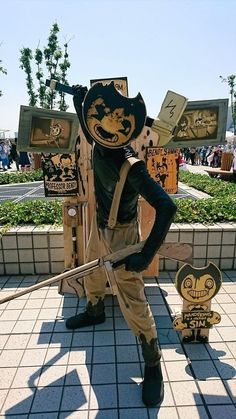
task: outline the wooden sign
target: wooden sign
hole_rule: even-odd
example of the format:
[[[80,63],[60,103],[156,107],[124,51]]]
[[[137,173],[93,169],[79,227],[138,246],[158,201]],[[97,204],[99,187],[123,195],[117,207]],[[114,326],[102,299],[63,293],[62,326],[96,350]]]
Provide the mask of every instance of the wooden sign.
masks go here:
[[[228,99],[216,99],[218,100],[194,101],[189,101],[185,110],[177,125],[174,135],[170,142],[168,143],[168,147],[192,147],[208,145],[215,145],[224,144],[228,111]]]
[[[45,197],[68,196],[76,196],[78,193],[78,173],[75,154],[42,154],[42,167],[44,180]]]
[[[220,271],[216,265],[210,262],[207,266],[200,268],[196,268],[189,264],[183,265],[176,274],[175,283],[178,292],[183,300],[183,306],[182,313],[173,320],[173,327],[177,330],[182,331],[182,336],[183,342],[199,342],[204,343],[208,341],[209,334],[209,330],[214,324],[218,324],[221,320],[220,314],[211,310],[211,300],[218,292],[222,283],[222,276]]]
[[[18,138],[17,143],[17,151],[25,151],[51,153],[69,153],[75,151],[75,145],[78,134],[79,122],[77,115],[73,113],[39,108],[26,106],[21,106],[20,113]]]
[[[173,136],[173,132],[183,113],[186,107],[187,103],[187,98],[183,96],[171,91],[167,91],[167,93],[162,104],[161,109],[157,117],[153,122],[151,128],[154,132],[158,134],[159,138],[157,146],[161,147],[168,143]]]
[[[178,160],[179,150],[172,149],[168,149],[156,147],[148,147],[146,151],[146,160],[147,168],[151,177],[158,183],[159,183],[168,194],[176,194],[178,191]]]
[[[123,95],[128,97],[128,81],[127,77],[118,77],[114,78],[110,78],[98,79],[94,79],[90,80],[90,85],[92,86],[96,83],[101,83],[104,85],[110,84],[113,80],[114,81],[114,85],[116,89],[122,93]]]

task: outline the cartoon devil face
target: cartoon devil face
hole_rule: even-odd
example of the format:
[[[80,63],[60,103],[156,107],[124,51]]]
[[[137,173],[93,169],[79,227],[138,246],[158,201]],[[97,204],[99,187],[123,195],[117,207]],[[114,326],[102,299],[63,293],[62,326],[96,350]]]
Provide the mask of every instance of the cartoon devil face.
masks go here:
[[[127,98],[119,93],[114,86],[114,81],[109,84],[104,86],[102,83],[96,83],[88,92],[85,98],[83,108],[83,117],[88,130],[94,140],[105,147],[112,148],[119,148],[124,146],[134,139],[136,139],[142,130],[146,119],[146,109],[145,104],[140,93],[134,98]]]
[[[218,292],[222,282],[222,278],[220,270],[213,263],[209,263],[208,266],[201,268],[194,268],[192,265],[186,264],[177,272],[176,277],[176,287],[178,291],[182,298],[189,302],[194,303],[201,303],[209,300],[213,298]]]

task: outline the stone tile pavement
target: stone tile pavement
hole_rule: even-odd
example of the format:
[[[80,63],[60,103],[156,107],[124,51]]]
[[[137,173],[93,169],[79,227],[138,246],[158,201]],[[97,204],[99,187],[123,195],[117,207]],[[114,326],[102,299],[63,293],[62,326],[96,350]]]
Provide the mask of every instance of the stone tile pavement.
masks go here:
[[[141,386],[143,366],[140,350],[136,339],[128,329],[123,319],[115,297],[106,295],[106,308],[107,320],[104,324],[72,332],[65,328],[64,319],[83,309],[86,302],[68,294],[64,296],[59,295],[55,284],[26,295],[0,306],[0,418],[29,419],[63,419],[67,418],[86,419],[197,419],[236,419],[236,377],[235,373],[236,361],[236,271],[223,271],[224,280],[222,288],[215,298],[212,308],[221,313],[222,321],[210,331],[210,342],[206,344],[182,344],[179,333],[172,329],[172,317],[181,307],[181,302],[173,283],[175,272],[161,272],[159,278],[145,278],[146,293],[156,319],[163,357],[162,361],[165,385],[165,398],[160,407],[147,409],[141,402]],[[0,298],[45,279],[45,276],[0,276]]]

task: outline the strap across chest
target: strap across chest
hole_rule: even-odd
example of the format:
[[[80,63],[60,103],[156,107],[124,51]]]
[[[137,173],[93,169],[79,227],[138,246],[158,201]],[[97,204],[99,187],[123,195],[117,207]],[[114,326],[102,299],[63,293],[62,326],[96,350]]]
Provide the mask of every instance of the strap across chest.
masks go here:
[[[108,222],[108,227],[112,229],[113,228],[115,227],[117,221],[117,217],[120,201],[121,196],[126,179],[129,171],[132,165],[136,163],[141,160],[134,157],[130,157],[125,161],[121,167],[120,172],[120,177],[116,184],[111,207]]]

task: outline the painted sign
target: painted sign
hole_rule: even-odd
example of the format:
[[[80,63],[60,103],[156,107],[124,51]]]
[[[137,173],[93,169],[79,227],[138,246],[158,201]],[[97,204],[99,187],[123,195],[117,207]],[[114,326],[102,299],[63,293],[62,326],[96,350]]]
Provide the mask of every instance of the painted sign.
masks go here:
[[[17,145],[17,151],[25,151],[51,153],[69,153],[75,151],[75,146],[78,134],[79,122],[77,115],[72,113],[25,106],[21,106],[19,124],[19,131]]]
[[[96,83],[101,83],[104,85],[110,84],[113,80],[114,82],[114,87],[119,91],[125,96],[128,96],[128,81],[127,77],[118,77],[116,78],[110,78],[98,79],[94,79],[90,80],[90,85],[92,86]]]
[[[52,197],[75,196],[78,194],[78,173],[76,161],[75,154],[54,154],[51,153],[47,154],[42,154],[42,166],[44,181],[45,196],[48,197],[54,196]]]
[[[193,147],[206,145],[215,145],[224,144],[228,111],[228,99],[216,99],[218,100],[195,101],[189,101],[186,108],[175,129],[174,135],[168,145],[168,147]]]
[[[183,299],[183,309],[181,314],[174,319],[173,326],[176,330],[182,331],[183,342],[203,342],[201,343],[208,342],[209,330],[214,324],[218,324],[221,320],[220,314],[210,309],[212,299],[218,292],[222,283],[222,276],[218,267],[214,263],[210,263],[206,266],[201,268],[196,268],[189,264],[183,265],[176,274],[175,283],[178,292]]]
[[[178,160],[179,150],[173,149],[168,149],[156,147],[147,147],[146,154],[146,160],[147,168],[151,177],[158,183],[159,183],[168,194],[176,194],[178,191]]]

